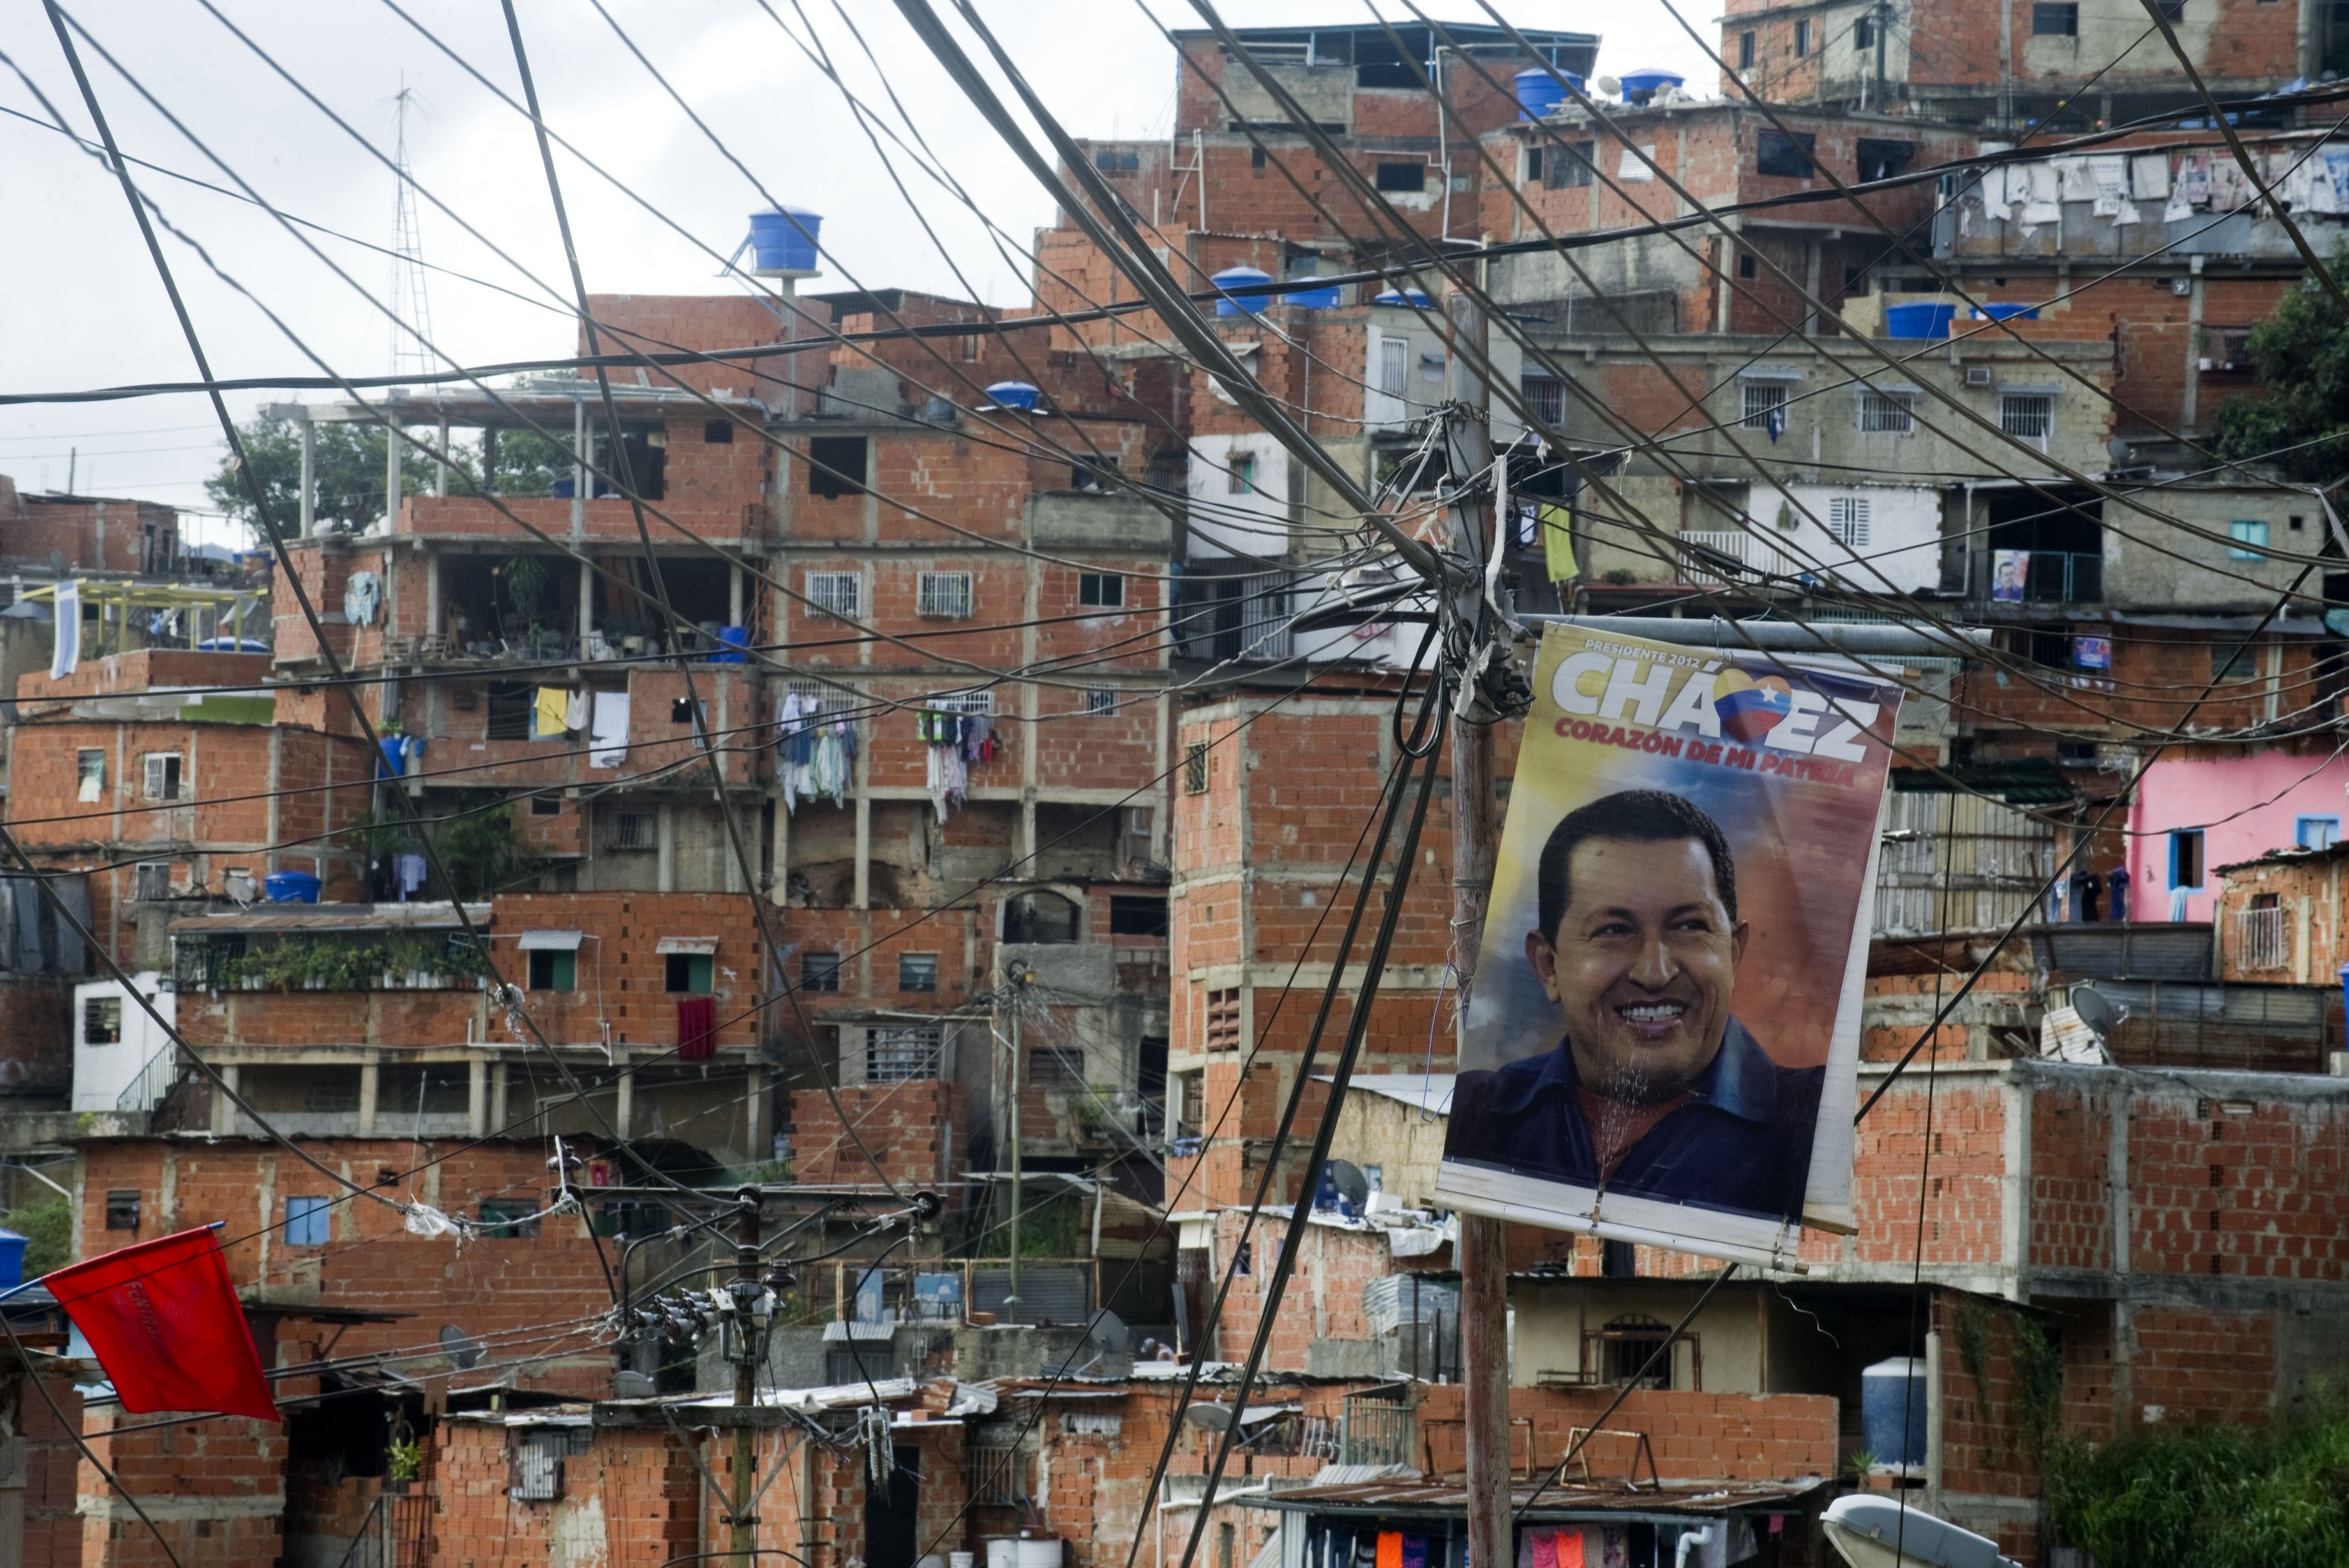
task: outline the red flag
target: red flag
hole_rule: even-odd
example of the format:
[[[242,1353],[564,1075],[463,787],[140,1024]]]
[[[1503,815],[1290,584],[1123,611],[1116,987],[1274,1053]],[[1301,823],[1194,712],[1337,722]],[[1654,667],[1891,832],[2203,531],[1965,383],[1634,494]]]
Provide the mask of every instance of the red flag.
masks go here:
[[[205,1226],[119,1249],[45,1275],[42,1282],[84,1335],[114,1386],[122,1408],[128,1412],[212,1411],[280,1419],[239,1300],[230,1279],[213,1227]]]

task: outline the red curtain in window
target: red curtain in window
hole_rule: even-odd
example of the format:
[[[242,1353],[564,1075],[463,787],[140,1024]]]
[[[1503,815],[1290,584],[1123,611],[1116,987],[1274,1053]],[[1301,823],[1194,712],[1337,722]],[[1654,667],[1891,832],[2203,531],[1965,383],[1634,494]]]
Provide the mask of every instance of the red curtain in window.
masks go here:
[[[678,1059],[688,1062],[709,1060],[714,1057],[716,1048],[715,998],[709,995],[683,995],[678,999]]]

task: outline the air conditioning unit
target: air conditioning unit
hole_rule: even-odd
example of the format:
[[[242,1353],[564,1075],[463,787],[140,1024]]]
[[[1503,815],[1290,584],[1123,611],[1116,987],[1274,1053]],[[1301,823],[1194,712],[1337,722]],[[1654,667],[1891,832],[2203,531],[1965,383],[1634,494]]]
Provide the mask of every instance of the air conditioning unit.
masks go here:
[[[1992,385],[1992,370],[1988,366],[1966,366],[1964,372],[1964,384],[1969,387],[1985,387]]]

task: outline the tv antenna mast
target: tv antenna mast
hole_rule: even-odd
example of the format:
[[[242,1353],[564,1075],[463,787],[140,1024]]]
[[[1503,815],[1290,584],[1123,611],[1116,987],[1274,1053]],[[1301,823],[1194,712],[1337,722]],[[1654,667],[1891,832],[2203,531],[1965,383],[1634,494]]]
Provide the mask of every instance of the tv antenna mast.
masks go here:
[[[392,327],[392,373],[427,375],[440,368],[426,344],[433,339],[426,273],[422,260],[419,209],[406,139],[406,128],[410,107],[429,115],[430,108],[403,81],[393,99],[397,191],[390,299],[397,320]]]

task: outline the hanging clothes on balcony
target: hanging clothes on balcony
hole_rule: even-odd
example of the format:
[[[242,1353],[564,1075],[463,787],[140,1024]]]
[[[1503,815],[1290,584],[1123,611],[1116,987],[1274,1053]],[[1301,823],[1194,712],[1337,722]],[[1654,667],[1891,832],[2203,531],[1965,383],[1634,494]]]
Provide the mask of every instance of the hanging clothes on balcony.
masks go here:
[[[396,855],[393,861],[393,880],[399,902],[408,902],[415,892],[422,888],[427,879],[428,868],[425,857],[419,853],[408,852]]]
[[[852,783],[857,741],[854,723],[844,719],[823,720],[821,700],[786,692],[778,703],[778,767],[781,792],[787,810],[794,810],[799,798],[831,799],[837,806],[844,804]]]
[[[983,712],[962,715],[962,748],[965,763],[980,763],[991,761],[995,754],[996,743],[992,731],[991,716]]]
[[[565,734],[569,700],[569,693],[562,686],[543,686],[536,688],[533,706],[533,738],[553,738]]]
[[[595,768],[617,768],[626,758],[630,720],[630,697],[627,692],[597,690],[593,693],[589,762]]]
[[[678,1001],[678,1059],[682,1062],[706,1061],[714,1057],[716,1047],[716,1019],[714,996],[703,995],[681,995]]]

